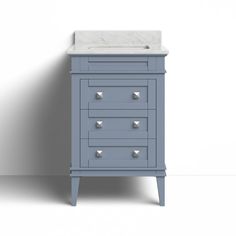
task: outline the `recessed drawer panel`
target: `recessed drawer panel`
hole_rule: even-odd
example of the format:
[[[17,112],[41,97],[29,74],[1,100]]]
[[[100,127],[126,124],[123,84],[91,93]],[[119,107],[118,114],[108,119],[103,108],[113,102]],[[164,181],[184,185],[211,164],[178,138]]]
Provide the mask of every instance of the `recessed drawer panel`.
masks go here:
[[[81,110],[81,138],[142,138],[155,138],[155,114],[156,116],[155,110]]]
[[[88,70],[91,71],[128,71],[132,70],[139,71],[148,71],[148,57],[120,57],[122,58],[116,57],[88,57]]]
[[[134,167],[132,168],[141,167],[151,167],[155,166],[155,149],[154,140],[148,142],[144,140],[142,142],[134,140],[130,142],[128,141],[119,143],[121,140],[115,140],[104,142],[104,139],[101,144],[100,141],[95,139],[91,141],[87,139],[81,139],[81,166],[84,167]]]
[[[81,80],[81,109],[155,109],[155,80]]]
[[[117,73],[164,73],[164,57],[137,56],[101,56],[77,57],[72,57],[71,68],[73,73],[112,73],[110,72]]]

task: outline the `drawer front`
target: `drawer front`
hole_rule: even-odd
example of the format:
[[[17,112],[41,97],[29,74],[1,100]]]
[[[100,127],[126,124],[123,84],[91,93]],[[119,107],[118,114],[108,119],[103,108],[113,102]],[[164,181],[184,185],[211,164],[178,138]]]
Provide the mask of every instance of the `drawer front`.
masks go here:
[[[142,167],[155,167],[155,147],[154,140],[130,140],[132,141],[126,140],[109,140],[104,139],[104,140],[93,139],[87,140],[89,139],[81,139],[81,167],[104,167],[102,168],[110,167],[129,167],[133,168]]]
[[[81,109],[155,109],[155,80],[81,80]]]
[[[78,57],[74,56],[72,59],[71,67],[73,73],[112,73],[110,72],[117,73],[164,73],[164,57],[139,56],[100,56]]]
[[[155,138],[156,122],[155,121],[155,110],[81,110],[81,138]]]

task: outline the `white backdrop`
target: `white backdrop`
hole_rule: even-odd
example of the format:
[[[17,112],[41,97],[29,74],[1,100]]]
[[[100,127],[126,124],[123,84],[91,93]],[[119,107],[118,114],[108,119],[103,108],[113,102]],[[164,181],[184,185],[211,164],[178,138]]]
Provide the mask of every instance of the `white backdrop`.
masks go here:
[[[72,42],[72,34],[76,30],[163,30],[163,42],[170,52],[166,59],[166,162],[169,175],[227,175],[236,174],[236,62],[236,8],[235,1],[204,0],[192,1],[183,0],[175,1],[166,0],[162,1],[153,0],[139,1],[121,0],[117,1],[105,0],[94,1],[64,0],[42,0],[38,1],[26,0],[0,1],[0,174],[4,175],[51,174],[67,174],[70,160],[70,139],[69,135],[70,119],[69,97],[70,93],[68,58],[65,53]]]

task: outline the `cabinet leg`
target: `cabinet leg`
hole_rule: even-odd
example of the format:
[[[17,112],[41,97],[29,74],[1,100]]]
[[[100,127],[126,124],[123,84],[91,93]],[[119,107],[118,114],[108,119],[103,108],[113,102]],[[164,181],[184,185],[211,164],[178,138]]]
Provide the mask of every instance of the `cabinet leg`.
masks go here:
[[[165,177],[156,177],[157,181],[157,185],[159,197],[159,204],[160,206],[164,206],[165,204]]]
[[[76,206],[78,194],[79,188],[80,177],[71,177],[71,202],[72,206]]]

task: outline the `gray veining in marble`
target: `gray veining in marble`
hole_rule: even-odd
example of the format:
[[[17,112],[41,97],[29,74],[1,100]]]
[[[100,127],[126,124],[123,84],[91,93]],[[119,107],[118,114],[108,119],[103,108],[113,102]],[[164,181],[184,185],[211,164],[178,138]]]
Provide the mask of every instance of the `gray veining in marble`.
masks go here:
[[[75,34],[74,44],[67,50],[68,54],[72,55],[95,54],[104,54],[102,55],[111,54],[160,54],[164,55],[168,54],[168,50],[162,46],[161,37],[161,31],[76,31]]]

